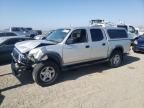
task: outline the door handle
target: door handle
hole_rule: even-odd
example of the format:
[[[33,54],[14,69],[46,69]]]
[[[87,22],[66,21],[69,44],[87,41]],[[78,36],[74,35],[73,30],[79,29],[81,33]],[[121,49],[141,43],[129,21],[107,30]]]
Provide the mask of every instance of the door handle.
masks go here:
[[[88,45],[86,45],[85,48],[90,48],[90,46]]]
[[[103,43],[102,42],[102,46],[105,46],[107,44]]]

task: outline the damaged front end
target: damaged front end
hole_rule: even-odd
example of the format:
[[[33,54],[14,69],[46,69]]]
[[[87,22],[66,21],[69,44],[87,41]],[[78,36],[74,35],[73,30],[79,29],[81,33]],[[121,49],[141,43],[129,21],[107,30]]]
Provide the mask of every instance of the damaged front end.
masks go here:
[[[23,54],[17,49],[15,47],[12,53],[12,59],[13,57],[11,65],[12,71],[15,76],[19,76],[24,72],[32,72],[32,68],[33,70],[32,66],[33,62],[29,60],[26,54]]]

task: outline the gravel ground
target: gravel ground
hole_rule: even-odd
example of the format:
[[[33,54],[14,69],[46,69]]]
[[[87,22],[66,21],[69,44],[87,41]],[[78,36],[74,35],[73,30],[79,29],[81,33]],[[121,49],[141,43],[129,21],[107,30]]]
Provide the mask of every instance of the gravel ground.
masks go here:
[[[0,98],[0,107],[3,108],[144,108],[144,54],[137,54],[131,53],[125,60],[124,65],[118,68],[112,69],[108,67],[104,64],[100,64],[86,67],[75,70],[68,71],[61,74],[60,78],[56,84],[48,87],[43,88],[39,86],[32,82],[31,78],[27,76],[20,81],[14,77],[11,73],[10,65],[6,65],[0,66],[0,91],[1,89]],[[28,79],[27,81],[23,79]]]

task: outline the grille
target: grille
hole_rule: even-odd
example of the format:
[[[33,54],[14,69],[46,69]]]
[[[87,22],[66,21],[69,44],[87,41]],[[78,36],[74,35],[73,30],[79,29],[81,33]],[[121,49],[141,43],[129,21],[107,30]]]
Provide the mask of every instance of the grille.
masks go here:
[[[27,60],[24,55],[20,52],[19,51],[18,49],[14,48],[12,55],[15,62],[16,62],[20,61],[18,62],[23,64],[27,63]]]

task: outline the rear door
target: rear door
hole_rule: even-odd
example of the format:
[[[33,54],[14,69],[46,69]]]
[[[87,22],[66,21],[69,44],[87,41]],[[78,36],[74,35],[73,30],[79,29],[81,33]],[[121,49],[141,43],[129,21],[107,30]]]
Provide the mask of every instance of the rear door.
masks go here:
[[[108,50],[108,46],[107,39],[105,35],[103,30],[98,28],[93,28],[88,31],[90,31],[91,39],[91,46],[90,44],[91,52],[91,58],[96,60],[101,59],[107,58],[108,52],[107,54]]]

